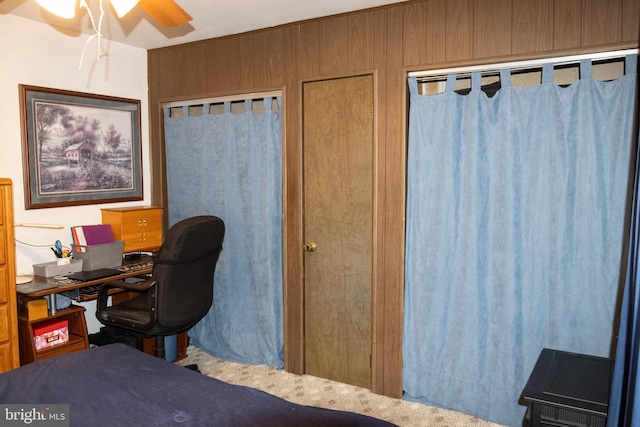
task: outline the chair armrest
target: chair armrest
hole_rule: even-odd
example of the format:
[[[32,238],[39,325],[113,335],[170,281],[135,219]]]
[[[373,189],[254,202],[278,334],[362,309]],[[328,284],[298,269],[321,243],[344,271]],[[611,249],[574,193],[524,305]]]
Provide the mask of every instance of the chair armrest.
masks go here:
[[[151,279],[147,279],[139,282],[128,282],[121,280],[107,282],[102,285],[100,290],[102,291],[103,288],[111,289],[118,288],[124,289],[136,292],[144,292],[155,286],[157,282]]]
[[[127,282],[120,280],[107,282],[102,285],[99,290],[97,300],[97,312],[103,311],[106,308],[110,289],[123,289],[135,292],[142,293],[147,291],[154,287],[157,283],[155,280],[148,279],[141,282]]]

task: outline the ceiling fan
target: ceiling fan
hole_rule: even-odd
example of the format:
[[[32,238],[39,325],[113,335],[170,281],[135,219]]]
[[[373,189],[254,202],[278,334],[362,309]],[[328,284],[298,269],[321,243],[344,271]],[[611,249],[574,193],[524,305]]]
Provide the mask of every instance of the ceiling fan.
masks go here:
[[[153,18],[165,27],[175,27],[186,23],[192,20],[192,17],[185,11],[173,0],[109,0],[119,18],[125,15],[136,6],[140,7]],[[76,8],[77,0],[35,0],[41,7],[58,16],[65,18],[73,18],[75,14]],[[80,0],[80,6],[86,8],[86,0]]]
[[[61,18],[66,19],[74,18],[78,7],[86,10],[89,16],[91,24],[95,33],[87,39],[81,56],[79,68],[81,69],[86,48],[90,41],[96,39],[98,48],[97,51],[96,61],[98,61],[103,54],[101,42],[102,38],[102,23],[105,12],[103,7],[105,1],[110,3],[118,18],[121,18],[131,11],[134,7],[138,6],[158,22],[165,27],[176,27],[184,24],[192,20],[192,17],[185,11],[173,0],[94,0],[94,2],[99,3],[100,13],[96,20],[87,2],[92,0],[35,0],[41,8]]]
[[[173,0],[141,0],[138,5],[160,23],[164,26],[167,27],[179,26],[192,20],[192,17],[185,11]]]

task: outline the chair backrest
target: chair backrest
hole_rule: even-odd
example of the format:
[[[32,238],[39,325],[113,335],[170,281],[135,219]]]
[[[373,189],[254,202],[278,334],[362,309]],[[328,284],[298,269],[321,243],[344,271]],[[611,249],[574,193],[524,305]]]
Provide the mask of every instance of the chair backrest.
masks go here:
[[[168,334],[189,328],[206,315],[213,301],[215,268],[221,252],[225,231],[224,221],[214,216],[196,216],[181,221],[175,224],[168,230],[161,248],[155,259],[152,276],[157,283],[156,325],[152,328],[161,334]]]

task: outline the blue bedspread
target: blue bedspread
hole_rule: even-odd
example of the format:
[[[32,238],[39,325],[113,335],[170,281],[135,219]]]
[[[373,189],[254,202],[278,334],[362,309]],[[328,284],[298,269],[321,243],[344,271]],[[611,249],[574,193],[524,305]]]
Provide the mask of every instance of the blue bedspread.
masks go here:
[[[393,424],[358,414],[298,405],[255,389],[229,384],[145,354],[123,344],[113,344],[60,356],[27,365],[0,375],[0,402],[7,404],[69,404],[71,426],[202,426],[230,427],[247,426],[357,426],[387,427]]]

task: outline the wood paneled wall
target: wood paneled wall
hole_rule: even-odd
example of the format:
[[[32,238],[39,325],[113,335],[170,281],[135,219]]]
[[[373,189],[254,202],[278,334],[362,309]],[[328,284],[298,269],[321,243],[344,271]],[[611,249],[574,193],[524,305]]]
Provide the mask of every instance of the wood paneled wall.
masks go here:
[[[295,373],[303,373],[302,332],[302,192],[301,87],[303,81],[373,73],[376,87],[376,148],[374,237],[373,330],[373,392],[395,397],[402,396],[402,354],[406,125],[406,73],[411,70],[435,68],[638,47],[640,28],[640,0],[425,0],[408,1],[374,9],[313,20],[232,36],[148,51],[150,113],[153,189],[152,204],[166,206],[166,191],[161,102],[283,89],[285,272],[285,369]]]

